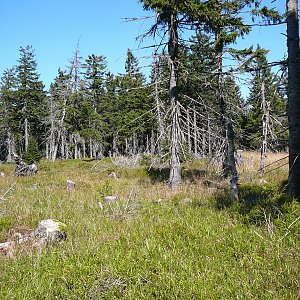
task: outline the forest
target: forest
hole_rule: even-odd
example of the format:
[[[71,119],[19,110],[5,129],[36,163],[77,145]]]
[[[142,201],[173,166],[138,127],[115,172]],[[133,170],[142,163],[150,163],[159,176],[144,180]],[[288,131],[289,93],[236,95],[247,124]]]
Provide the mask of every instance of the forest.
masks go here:
[[[30,45],[20,47],[17,64],[4,72],[1,79],[1,143],[0,160],[8,162],[14,161],[14,155],[20,155],[27,163],[36,162],[43,157],[50,160],[65,159],[98,158],[123,155],[128,156],[142,154],[160,156],[177,174],[174,179],[170,178],[170,184],[176,186],[180,179],[179,163],[192,157],[204,157],[221,162],[226,157],[228,141],[226,137],[229,123],[235,134],[235,140],[231,143],[236,149],[261,151],[263,169],[267,151],[284,151],[288,149],[287,108],[287,70],[285,58],[276,63],[267,61],[267,50],[256,44],[247,49],[234,49],[236,39],[249,33],[252,25],[246,24],[242,16],[248,9],[252,9],[249,14],[263,25],[283,24],[283,17],[276,10],[258,6],[259,1],[233,1],[224,3],[220,1],[210,1],[206,3],[192,1],[187,4],[144,1],[144,9],[151,9],[159,14],[155,24],[141,39],[162,34],[166,35],[159,45],[155,45],[150,78],[145,77],[133,52],[129,48],[124,63],[125,73],[112,74],[107,68],[106,58],[98,54],[91,54],[85,58],[80,57],[80,46],[76,48],[66,69],[60,69],[47,92],[40,78],[34,48]],[[241,83],[236,81],[237,75],[246,73],[250,81],[250,92],[246,97],[241,95],[240,87]],[[190,32],[190,40],[181,40],[180,33],[183,29]],[[235,62],[231,68],[225,67],[228,57]],[[233,156],[225,165],[231,165],[235,161]],[[273,65],[278,66],[276,72],[272,71]]]
[[[154,17],[127,18],[126,22],[139,22],[150,19],[153,24],[137,38],[141,46],[151,50],[151,73],[147,76],[134,49],[127,49],[123,72],[113,73],[109,69],[106,57],[100,53],[92,53],[86,57],[81,57],[79,41],[65,68],[60,67],[48,90],[41,79],[34,45],[20,45],[16,64],[5,70],[1,77],[0,92],[0,299],[276,299],[299,299],[300,177],[300,62],[298,0],[286,0],[286,11],[282,14],[273,7],[276,0],[266,7],[261,0],[137,0],[145,11],[153,13]],[[239,50],[237,40],[246,37],[257,26],[269,27],[286,25],[287,56],[278,61],[268,61],[268,50],[257,44]],[[247,83],[249,90],[246,94],[242,86]]]

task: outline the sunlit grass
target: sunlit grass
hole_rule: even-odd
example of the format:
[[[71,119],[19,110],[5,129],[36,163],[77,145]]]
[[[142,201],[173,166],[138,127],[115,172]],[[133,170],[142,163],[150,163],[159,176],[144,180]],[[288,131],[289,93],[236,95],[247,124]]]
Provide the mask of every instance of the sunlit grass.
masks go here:
[[[258,173],[259,165],[257,154],[246,153],[247,157],[255,156],[253,164],[239,166],[241,186],[241,203],[232,203],[226,200],[228,196],[228,181],[221,179],[218,172],[207,171],[207,161],[195,161],[184,164],[184,182],[177,192],[170,192],[163,176],[158,176],[159,180],[154,180],[154,173],[143,167],[125,169],[111,164],[108,160],[100,161],[73,161],[41,162],[39,174],[29,177],[13,177],[13,165],[2,165],[1,169],[7,176],[0,181],[0,196],[16,183],[0,203],[0,242],[5,241],[16,231],[35,227],[41,219],[54,218],[66,223],[68,238],[62,245],[50,247],[40,252],[34,250],[20,251],[15,259],[0,258],[0,299],[300,299],[299,270],[299,223],[292,224],[300,214],[299,204],[281,195],[278,187],[287,175],[286,167],[265,174]],[[76,182],[76,190],[68,193],[66,186],[67,178]],[[108,195],[115,195],[120,200],[114,204],[105,203],[104,197]],[[269,155],[270,162],[283,156]],[[118,174],[117,180],[109,176],[112,171]]]

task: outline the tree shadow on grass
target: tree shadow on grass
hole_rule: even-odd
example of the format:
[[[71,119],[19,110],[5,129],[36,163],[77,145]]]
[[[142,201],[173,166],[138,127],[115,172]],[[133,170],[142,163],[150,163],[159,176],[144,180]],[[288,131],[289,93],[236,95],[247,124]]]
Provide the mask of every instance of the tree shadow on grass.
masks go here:
[[[272,185],[240,185],[239,188],[239,201],[235,201],[231,199],[229,193],[223,193],[217,196],[215,205],[217,209],[221,210],[225,209],[229,209],[231,212],[236,213],[241,216],[243,220],[247,223],[256,224],[261,224],[265,222],[267,216],[274,218],[276,218],[281,215],[284,210],[283,206],[293,200],[284,192],[283,185],[279,187]]]
[[[153,183],[160,182],[166,182],[169,180],[170,168],[152,168],[152,167],[148,169],[147,170],[148,175]],[[200,178],[205,176],[206,172],[205,170],[193,169],[183,169],[182,172],[182,177],[183,181],[188,180],[192,182]]]

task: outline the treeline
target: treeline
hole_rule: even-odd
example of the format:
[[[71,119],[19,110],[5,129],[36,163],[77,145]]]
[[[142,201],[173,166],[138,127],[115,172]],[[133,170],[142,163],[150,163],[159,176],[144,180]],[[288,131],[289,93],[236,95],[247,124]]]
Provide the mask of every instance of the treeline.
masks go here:
[[[16,66],[4,71],[1,81],[0,99],[1,103],[0,160],[9,162],[14,161],[14,153],[29,161],[36,161],[43,157],[52,160],[59,159],[100,158],[105,156],[130,155],[141,153],[168,155],[171,137],[170,127],[172,114],[169,98],[169,65],[168,54],[163,51],[154,53],[150,79],[145,78],[132,51],[127,51],[124,74],[113,74],[108,70],[105,56],[92,54],[84,59],[80,57],[79,49],[76,49],[67,69],[60,69],[49,90],[45,91],[44,85],[40,78],[34,50],[31,46],[20,47],[20,55]],[[215,45],[216,39],[214,35],[197,30],[187,43],[181,43],[178,52],[178,70],[179,120],[181,160],[191,157],[221,157],[226,143],[221,133],[222,119],[222,107],[220,107],[220,67]],[[231,119],[236,135],[236,148],[258,150],[264,145],[271,151],[283,151],[287,145],[287,130],[285,77],[273,73],[266,57],[267,51],[258,47],[247,50],[251,57],[239,72],[247,71],[250,78],[250,92],[246,99],[242,97],[240,89],[241,82],[236,80],[237,73],[229,70],[222,72],[223,87],[222,92],[227,118]],[[239,59],[240,52],[234,51],[235,58]]]

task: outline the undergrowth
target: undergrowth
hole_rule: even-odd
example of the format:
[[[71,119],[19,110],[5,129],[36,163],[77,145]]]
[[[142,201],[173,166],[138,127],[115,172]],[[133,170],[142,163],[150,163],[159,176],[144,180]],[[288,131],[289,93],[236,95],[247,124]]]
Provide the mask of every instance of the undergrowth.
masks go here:
[[[215,186],[207,186],[206,181],[213,182],[217,180],[217,174],[192,171],[198,168],[204,169],[202,163],[189,162],[185,167],[185,183],[174,195],[165,184],[165,177],[156,170],[152,172],[147,167],[125,168],[110,165],[108,160],[100,161],[41,162],[39,174],[31,177],[14,178],[12,165],[3,165],[1,170],[7,174],[0,182],[0,192],[2,196],[14,183],[15,185],[0,202],[0,242],[9,239],[14,232],[35,227],[41,219],[54,218],[67,224],[67,239],[62,245],[49,247],[39,252],[35,250],[20,251],[15,259],[0,258],[0,299],[283,299],[300,299],[299,257],[300,204],[285,195],[277,181],[268,176],[268,183],[260,184],[254,181],[240,183],[240,202],[230,201],[221,181]],[[67,179],[75,180],[76,190],[68,193],[65,184]],[[104,196],[117,196],[118,201],[114,203],[105,203]],[[118,178],[109,177],[110,172],[117,172]]]

